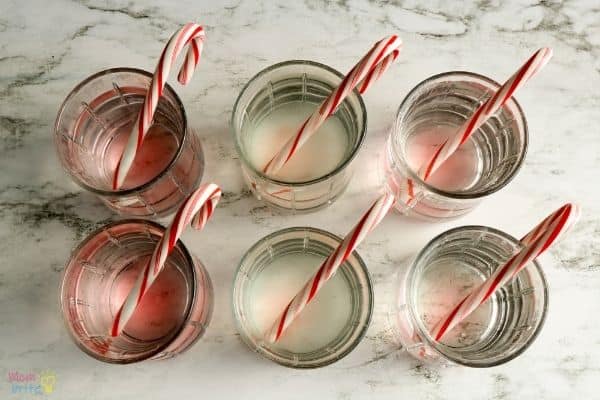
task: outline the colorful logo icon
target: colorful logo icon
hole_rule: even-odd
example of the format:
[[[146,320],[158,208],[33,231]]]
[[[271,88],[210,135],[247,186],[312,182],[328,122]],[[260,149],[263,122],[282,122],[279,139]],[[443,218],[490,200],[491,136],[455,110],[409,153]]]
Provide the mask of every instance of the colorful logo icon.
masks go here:
[[[54,389],[56,382],[56,375],[53,371],[47,370],[41,372],[40,377],[40,384],[44,393],[47,394],[51,394],[54,390]]]

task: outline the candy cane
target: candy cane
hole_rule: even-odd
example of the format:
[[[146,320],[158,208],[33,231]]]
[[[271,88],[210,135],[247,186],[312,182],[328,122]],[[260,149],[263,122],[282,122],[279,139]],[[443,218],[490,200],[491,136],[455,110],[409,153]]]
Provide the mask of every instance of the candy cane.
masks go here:
[[[162,95],[168,76],[178,57],[189,44],[187,54],[178,75],[178,81],[185,86],[190,80],[199,62],[205,36],[203,27],[194,23],[187,23],[170,38],[161,55],[141,110],[133,126],[128,140],[113,176],[113,190],[118,190],[122,185],[132,165],[136,155],[151,125],[159,100]]]
[[[119,335],[130,318],[146,292],[164,267],[167,257],[175,246],[184,229],[191,223],[194,228],[198,230],[202,229],[212,214],[221,196],[221,189],[213,183],[200,186],[186,200],[178,210],[173,220],[158,243],[150,260],[142,272],[119,310],[115,316],[112,325],[110,335],[114,337]]]
[[[577,220],[579,216],[579,209],[576,205],[568,203],[551,214],[520,240],[524,247],[514,255],[505,263],[495,270],[493,274],[460,302],[448,315],[435,325],[431,332],[432,336],[438,341],[449,331],[469,315],[482,304],[490,298],[494,292],[514,278],[521,270],[545,251],[557,240],[559,236],[570,228]]]
[[[353,67],[340,84],[321,104],[318,108],[303,124],[295,135],[289,139],[263,169],[263,173],[271,175],[279,171],[304,143],[315,133],[328,117],[332,115],[348,95],[357,87],[359,92],[363,93],[388,69],[392,62],[396,60],[402,47],[402,42],[395,34],[376,43],[366,55]]]
[[[293,298],[265,336],[270,342],[274,342],[278,340],[286,329],[301,312],[308,303],[313,299],[324,284],[335,274],[337,270],[348,258],[364,238],[379,224],[393,204],[395,199],[390,194],[385,194],[378,198],[363,216],[358,223],[333,252],[321,265],[315,274],[311,277],[300,291]]]
[[[520,88],[531,78],[545,66],[552,56],[552,50],[549,48],[541,48],[534,53],[521,68],[512,75],[487,101],[482,104],[451,138],[447,139],[442,145],[437,148],[428,163],[424,164],[422,168],[417,172],[420,178],[426,181],[437,171],[444,162],[481,127],[481,125],[502,108],[513,95]],[[404,185],[400,185],[409,201],[414,198],[414,194],[410,194],[415,185],[411,179],[407,178]]]

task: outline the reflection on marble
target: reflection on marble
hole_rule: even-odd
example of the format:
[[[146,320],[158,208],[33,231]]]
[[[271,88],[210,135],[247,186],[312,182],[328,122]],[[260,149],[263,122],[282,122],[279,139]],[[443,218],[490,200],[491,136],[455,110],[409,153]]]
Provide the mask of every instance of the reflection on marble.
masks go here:
[[[595,398],[600,368],[600,328],[595,318],[600,312],[600,106],[600,9],[595,1],[493,1],[464,2],[368,1],[361,0],[285,2],[236,0],[219,2],[154,0],[134,2],[126,0],[4,0],[0,17],[0,362],[0,397],[8,399],[35,396],[11,394],[8,372],[52,370],[57,376],[53,396],[62,399],[216,396],[220,398],[360,398],[563,399],[572,394],[579,398]],[[207,26],[207,39],[203,62],[190,86],[176,89],[184,101],[192,125],[200,134],[207,158],[206,180],[221,183],[226,194],[214,219],[203,233],[186,232],[184,242],[206,263],[216,288],[215,316],[205,338],[186,354],[170,361],[120,367],[101,364],[83,355],[71,342],[60,320],[57,293],[61,271],[71,249],[87,232],[114,218],[94,197],[80,191],[61,170],[53,150],[52,128],[59,104],[74,85],[93,72],[118,65],[151,68],[170,33],[189,19]],[[276,366],[251,353],[237,337],[230,309],[230,288],[235,267],[243,252],[258,238],[277,229],[297,225],[315,225],[342,235],[372,199],[379,183],[378,163],[387,129],[400,102],[409,89],[428,76],[449,69],[477,71],[503,81],[534,49],[546,45],[554,48],[555,58],[517,97],[528,115],[530,145],[526,163],[516,180],[465,218],[442,224],[415,223],[392,214],[360,248],[375,280],[376,304],[374,320],[365,340],[345,360],[319,371],[295,371]],[[418,364],[395,347],[386,322],[394,272],[434,235],[455,225],[487,224],[520,236],[538,219],[568,199],[581,202],[585,214],[572,233],[544,259],[551,290],[550,310],[543,333],[526,353],[509,364],[486,370],[455,368],[438,369]],[[406,46],[398,64],[364,97],[369,113],[369,138],[356,162],[362,165],[346,193],[335,205],[316,214],[275,217],[244,188],[228,127],[232,106],[241,87],[253,74],[272,63],[295,58],[313,59],[346,71],[374,40],[393,32],[401,34]]]

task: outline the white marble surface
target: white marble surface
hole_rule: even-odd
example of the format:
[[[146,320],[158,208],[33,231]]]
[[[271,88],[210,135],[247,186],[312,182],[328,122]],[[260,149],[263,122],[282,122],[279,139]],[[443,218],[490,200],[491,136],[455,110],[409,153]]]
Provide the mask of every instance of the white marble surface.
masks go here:
[[[499,2],[494,0],[467,4],[460,2],[374,1],[350,0],[331,3],[309,1],[189,1],[68,0],[3,0],[0,15],[0,278],[0,399],[36,397],[30,394],[13,395],[7,377],[8,371],[35,372],[50,368],[58,377],[52,397],[59,399],[218,398],[291,398],[532,399],[599,398],[597,386],[600,375],[600,262],[600,10],[596,1]],[[53,149],[52,127],[59,104],[74,85],[93,72],[113,66],[133,66],[151,69],[170,32],[191,19],[208,27],[203,64],[189,87],[177,88],[202,139],[208,161],[205,180],[220,182],[227,195],[205,233],[186,232],[184,242],[206,263],[216,288],[215,316],[205,337],[192,350],[173,360],[127,366],[104,365],[80,353],[63,328],[57,300],[60,274],[71,249],[89,230],[114,217],[96,199],[80,191],[61,170]],[[444,224],[411,223],[394,214],[359,248],[369,266],[376,285],[376,314],[367,336],[354,352],[336,365],[313,371],[290,370],[265,361],[244,346],[236,334],[230,309],[230,288],[236,264],[245,250],[261,236],[283,227],[311,224],[342,235],[370,202],[377,184],[377,161],[395,110],[408,90],[428,75],[459,68],[487,74],[498,80],[504,79],[535,49],[545,44],[554,48],[555,59],[517,96],[529,119],[530,150],[520,176],[466,217]],[[517,235],[524,233],[533,223],[566,200],[580,201],[584,211],[578,227],[544,259],[551,290],[551,304],[545,328],[533,346],[521,357],[503,366],[484,370],[457,368],[437,369],[421,365],[393,347],[386,332],[385,311],[389,301],[389,282],[394,270],[438,232],[463,224],[487,224]],[[361,165],[346,194],[335,205],[316,214],[290,217],[273,217],[244,189],[228,126],[232,105],[243,84],[258,71],[275,62],[295,58],[313,59],[345,72],[376,39],[396,31],[406,43],[399,62],[365,97],[369,115],[368,139],[356,162]]]

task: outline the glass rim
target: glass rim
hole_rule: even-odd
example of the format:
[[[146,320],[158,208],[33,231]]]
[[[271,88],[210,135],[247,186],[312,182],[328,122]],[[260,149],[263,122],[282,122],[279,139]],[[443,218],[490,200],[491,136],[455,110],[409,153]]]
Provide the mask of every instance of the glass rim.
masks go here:
[[[528,150],[529,138],[528,124],[522,108],[514,96],[508,100],[507,104],[514,104],[517,110],[523,125],[523,149],[517,162],[514,171],[497,187],[473,193],[467,193],[456,191],[443,190],[431,185],[422,179],[407,163],[404,157],[397,157],[399,162],[405,170],[410,179],[423,186],[429,191],[441,196],[453,199],[464,200],[470,200],[483,198],[500,190],[509,184],[516,176],[523,164]],[[473,72],[461,70],[452,70],[433,75],[421,81],[410,90],[403,99],[396,113],[393,126],[394,132],[402,115],[401,111],[411,96],[425,85],[439,78],[455,76],[464,76],[474,78],[499,88],[501,84],[486,76]],[[392,140],[392,147],[394,152],[398,152],[395,145]]]
[[[527,350],[533,343],[540,333],[544,325],[548,311],[549,299],[548,283],[542,268],[538,260],[534,259],[532,262],[543,285],[544,301],[540,319],[531,337],[513,353],[494,362],[488,362],[483,365],[465,361],[453,356],[442,350],[445,346],[441,346],[431,335],[429,331],[423,324],[421,319],[415,311],[415,305],[411,302],[407,302],[409,313],[415,324],[416,329],[418,329],[420,335],[426,343],[430,347],[443,357],[454,363],[464,366],[476,368],[485,368],[497,366],[510,361],[517,357]],[[484,231],[496,235],[512,244],[522,247],[519,240],[509,234],[498,229],[482,225],[466,225],[453,228],[445,231],[437,235],[424,246],[414,258],[411,264],[409,272],[407,276],[407,292],[413,293],[412,284],[415,279],[415,265],[434,244],[448,235],[464,231],[472,231],[479,232]]]
[[[308,60],[294,59],[276,63],[263,69],[253,76],[244,86],[238,95],[233,107],[230,122],[230,128],[234,138],[235,148],[243,165],[260,178],[272,184],[289,187],[300,187],[315,184],[326,180],[338,174],[348,166],[357,155],[364,143],[367,127],[367,111],[362,96],[355,87],[352,91],[352,95],[357,97],[359,105],[363,118],[363,125],[361,130],[358,135],[358,141],[352,152],[332,171],[320,177],[306,181],[294,182],[285,181],[270,177],[252,165],[246,157],[237,138],[234,119],[243,95],[251,87],[249,86],[263,76],[279,68],[286,67],[292,65],[307,65],[320,68],[340,78],[340,82],[344,79],[344,75],[335,69],[325,64]]]
[[[76,176],[68,172],[69,176],[80,186],[85,190],[101,196],[123,196],[133,194],[144,190],[148,188],[167,174],[180,157],[183,151],[183,145],[188,138],[188,124],[186,111],[183,103],[172,86],[166,82],[164,90],[172,93],[178,109],[181,113],[183,124],[182,128],[183,132],[182,139],[179,144],[177,150],[170,161],[158,174],[148,181],[140,185],[127,189],[111,190],[99,189],[89,185]],[[153,74],[145,70],[131,67],[116,67],[102,70],[90,75],[77,84],[68,94],[61,104],[54,125],[54,133],[55,139],[58,135],[58,131],[65,107],[72,98],[89,83],[98,78],[115,73],[128,73],[141,75],[151,79],[152,82]],[[59,153],[59,157],[62,165],[62,158]],[[55,147],[58,153],[58,148]]]
[[[172,334],[172,338],[154,349],[149,354],[124,360],[110,358],[92,351],[83,344],[80,339],[76,337],[66,315],[63,299],[65,298],[65,285],[69,268],[75,257],[89,241],[106,230],[113,227],[130,223],[142,225],[146,224],[163,231],[168,228],[154,221],[137,218],[128,218],[110,222],[90,232],[72,251],[67,261],[60,280],[59,301],[63,322],[72,340],[84,353],[93,358],[100,361],[112,364],[129,364],[151,359],[155,356],[168,348],[174,340],[176,340],[186,327],[186,322],[190,319],[193,309],[193,305],[197,299],[197,275],[194,258],[184,244],[180,239],[176,242],[176,246],[180,249],[185,258],[186,263],[190,268],[193,278],[190,289],[191,290],[190,303],[187,307],[186,314],[183,319],[181,325],[177,331]]]
[[[282,359],[271,356],[271,353],[265,351],[259,346],[252,342],[252,338],[248,331],[242,323],[240,318],[241,312],[236,297],[239,291],[238,287],[238,280],[241,275],[242,268],[246,259],[261,245],[272,240],[278,236],[294,232],[307,232],[324,236],[339,243],[344,239],[328,231],[322,229],[306,226],[297,226],[278,230],[267,235],[261,238],[252,245],[243,255],[235,271],[232,288],[232,308],[234,321],[237,329],[243,342],[251,349],[266,358],[280,365],[291,368],[298,369],[311,369],[320,368],[334,363],[345,357],[355,349],[363,340],[367,332],[373,317],[374,299],[374,291],[372,279],[367,266],[356,249],[351,253],[356,259],[366,279],[366,285],[362,285],[368,294],[367,299],[368,306],[366,319],[357,336],[342,352],[326,362],[312,362],[308,365],[294,365],[290,363],[284,363]]]

